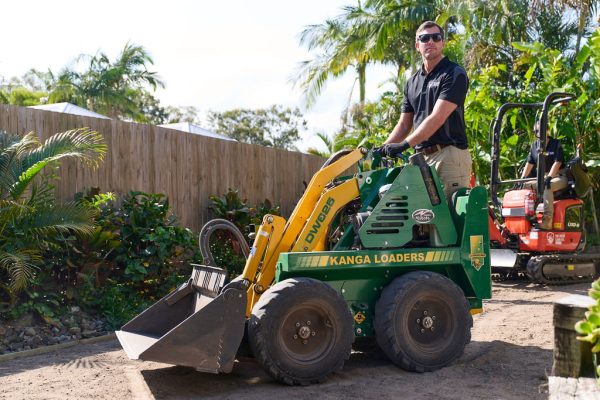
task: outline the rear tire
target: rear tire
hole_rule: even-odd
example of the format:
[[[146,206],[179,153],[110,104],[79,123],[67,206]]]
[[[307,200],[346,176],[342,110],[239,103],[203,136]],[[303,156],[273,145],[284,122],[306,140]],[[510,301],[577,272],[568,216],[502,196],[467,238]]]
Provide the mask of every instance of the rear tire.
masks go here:
[[[471,338],[472,317],[470,313],[470,306],[462,290],[454,282],[442,275],[426,271],[419,271],[406,274],[393,280],[382,292],[381,296],[376,304],[374,324],[377,342],[383,351],[392,362],[405,370],[419,372],[432,371],[446,366],[458,358]]]
[[[345,360],[349,358],[354,337],[353,328],[353,319],[349,308],[339,293],[323,282],[308,278],[286,279],[274,285],[263,294],[253,309],[248,328],[248,336],[251,349],[256,359],[272,378],[290,385],[306,385],[323,381],[332,373],[341,370]]]

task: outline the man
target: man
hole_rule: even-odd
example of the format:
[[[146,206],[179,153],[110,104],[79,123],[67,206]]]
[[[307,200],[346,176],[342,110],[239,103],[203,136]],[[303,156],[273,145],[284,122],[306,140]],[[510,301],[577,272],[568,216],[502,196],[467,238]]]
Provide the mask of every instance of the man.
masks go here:
[[[389,156],[396,156],[413,146],[417,152],[423,153],[427,163],[435,168],[444,186],[444,190],[447,200],[458,189],[469,185],[472,161],[469,153],[464,120],[464,103],[468,86],[468,79],[464,69],[446,58],[442,52],[444,45],[443,29],[435,22],[426,21],[417,29],[415,47],[422,57],[423,65],[407,82],[404,89],[404,98],[401,109],[401,116],[382,148],[382,154]]]
[[[546,136],[545,151],[545,172],[543,202],[543,214],[541,228],[547,230],[552,229],[553,214],[554,208],[553,204],[554,200],[554,192],[564,189],[568,186],[568,180],[564,166],[564,154],[560,140]],[[540,152],[539,148],[540,144],[536,139],[532,144],[521,178],[533,177],[537,176],[537,165]],[[533,180],[525,183],[524,187],[537,188],[537,182]],[[539,139],[539,121],[535,126],[536,135]]]

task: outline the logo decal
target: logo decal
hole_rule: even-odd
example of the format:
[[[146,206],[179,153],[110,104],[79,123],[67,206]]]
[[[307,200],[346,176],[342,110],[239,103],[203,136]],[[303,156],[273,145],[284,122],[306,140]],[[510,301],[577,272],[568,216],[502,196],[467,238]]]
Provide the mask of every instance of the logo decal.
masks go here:
[[[474,235],[470,237],[470,254],[471,264],[478,272],[483,265],[486,255],[484,251],[483,236],[481,235]]]
[[[323,207],[316,220],[309,231],[305,239],[305,242],[312,243],[316,236],[319,231],[323,225],[322,223],[326,220],[327,216],[331,209],[331,208],[335,202],[334,198],[329,197],[326,201],[326,203]]]
[[[554,242],[555,236],[554,238],[554,233],[552,232],[548,232],[547,237],[547,241],[549,244],[553,244]]]
[[[432,210],[426,209],[417,209],[419,210],[415,210],[412,214],[412,219],[418,223],[421,224],[425,224],[431,222],[435,217],[435,215]]]

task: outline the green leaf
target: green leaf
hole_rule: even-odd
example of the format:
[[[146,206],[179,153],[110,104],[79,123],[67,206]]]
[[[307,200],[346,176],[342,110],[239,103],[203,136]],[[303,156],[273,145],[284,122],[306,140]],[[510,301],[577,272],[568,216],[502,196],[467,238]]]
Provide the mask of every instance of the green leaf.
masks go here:
[[[596,326],[600,326],[600,313],[587,312],[586,315],[587,320],[592,324]]]
[[[587,321],[578,321],[575,325],[575,329],[578,333],[590,335],[595,327],[589,322]]]

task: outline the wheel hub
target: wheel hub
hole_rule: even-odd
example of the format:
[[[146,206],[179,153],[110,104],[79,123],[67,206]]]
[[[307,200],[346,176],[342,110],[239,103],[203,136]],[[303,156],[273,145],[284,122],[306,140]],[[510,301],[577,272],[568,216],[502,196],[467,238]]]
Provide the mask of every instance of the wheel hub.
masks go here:
[[[302,339],[308,339],[311,335],[311,331],[309,327],[307,326],[301,326],[298,330],[298,336]]]
[[[420,333],[424,333],[428,331],[434,331],[434,323],[436,319],[436,315],[428,315],[428,310],[424,310],[420,318],[417,318],[416,322],[420,329]]]
[[[422,325],[425,329],[430,329],[433,325],[433,319],[430,317],[428,316],[423,318]]]

